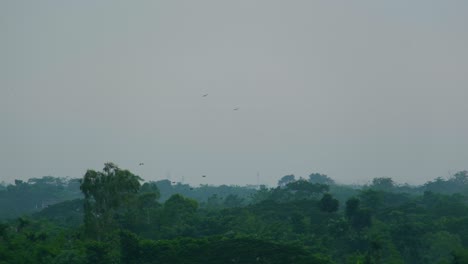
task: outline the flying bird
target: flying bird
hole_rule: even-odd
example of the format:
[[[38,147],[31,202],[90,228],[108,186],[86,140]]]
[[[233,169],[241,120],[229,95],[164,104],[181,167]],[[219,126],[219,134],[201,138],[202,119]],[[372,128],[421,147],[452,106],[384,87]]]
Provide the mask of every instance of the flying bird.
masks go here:
[[[206,175],[202,175],[202,177],[206,177]]]
[[[144,165],[144,163],[139,163],[139,167],[140,166]]]
[[[232,110],[236,111],[240,109],[239,108],[237,107]]]
[[[204,94],[203,97],[207,97],[208,95],[209,94]]]

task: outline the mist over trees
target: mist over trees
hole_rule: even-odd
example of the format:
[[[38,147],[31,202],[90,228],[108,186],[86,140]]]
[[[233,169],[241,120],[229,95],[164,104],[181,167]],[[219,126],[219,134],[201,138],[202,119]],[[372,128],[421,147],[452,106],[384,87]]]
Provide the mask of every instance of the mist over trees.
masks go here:
[[[82,179],[67,179],[48,176],[0,186],[0,263],[354,263],[468,263],[468,172],[461,171],[446,179],[439,178],[419,186],[401,185],[388,178],[374,178],[368,185],[350,186],[339,184],[325,174],[313,173],[305,178],[288,175],[281,178],[276,187],[258,186],[217,186],[201,185],[197,187],[167,180],[146,183],[138,176],[112,163],[106,163],[101,171],[87,170]]]

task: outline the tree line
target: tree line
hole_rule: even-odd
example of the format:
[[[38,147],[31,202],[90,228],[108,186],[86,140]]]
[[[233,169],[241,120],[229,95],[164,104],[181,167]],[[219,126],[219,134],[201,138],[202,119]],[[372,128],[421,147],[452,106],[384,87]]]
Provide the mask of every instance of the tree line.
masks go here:
[[[263,186],[258,188],[227,186],[204,186],[196,187],[164,181],[146,182],[136,175],[111,163],[106,163],[102,171],[88,170],[82,179],[66,181],[51,177],[24,182],[17,182],[0,190],[0,199],[5,200],[13,193],[19,195],[11,200],[29,208],[31,204],[24,200],[49,196],[63,200],[43,208],[23,212],[22,216],[4,220],[0,227],[0,263],[353,263],[468,263],[468,172],[460,172],[447,179],[438,178],[421,186],[398,185],[390,178],[375,178],[370,184],[363,186],[338,185],[326,175],[314,173],[305,179],[287,175],[280,179],[277,187],[270,188]]]

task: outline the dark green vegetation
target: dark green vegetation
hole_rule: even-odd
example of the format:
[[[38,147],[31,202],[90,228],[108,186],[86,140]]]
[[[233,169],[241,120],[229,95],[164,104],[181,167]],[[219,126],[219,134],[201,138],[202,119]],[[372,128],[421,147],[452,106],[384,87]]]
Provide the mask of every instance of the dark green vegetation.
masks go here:
[[[314,173],[307,179],[296,179],[294,175],[287,175],[280,180],[276,188],[259,187],[205,186],[196,187],[168,181],[142,183],[139,177],[108,162],[102,171],[88,170],[82,180],[69,180],[47,177],[0,187],[0,246],[0,263],[253,263],[468,263],[468,173],[460,172],[446,180],[440,178],[421,186],[399,186],[389,178],[377,178],[368,186],[355,187],[339,185],[325,175]]]

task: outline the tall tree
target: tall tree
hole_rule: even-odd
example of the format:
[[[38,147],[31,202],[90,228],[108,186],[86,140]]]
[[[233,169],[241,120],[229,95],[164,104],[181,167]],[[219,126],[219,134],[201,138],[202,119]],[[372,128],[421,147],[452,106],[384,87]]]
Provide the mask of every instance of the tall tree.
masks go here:
[[[390,178],[381,177],[379,178],[374,178],[372,181],[372,183],[371,188],[375,189],[380,190],[390,191],[394,189],[395,185],[394,181]]]
[[[295,176],[293,175],[286,175],[282,177],[278,182],[278,186],[283,187],[290,183],[295,181]]]
[[[123,170],[113,163],[106,163],[102,172],[97,172],[93,170],[88,170],[84,176],[81,182],[80,188],[85,196],[84,208],[85,212],[84,222],[86,231],[92,236],[100,240],[102,233],[112,230],[116,224],[115,218],[125,203],[135,196],[140,187],[141,178],[133,174],[127,170]]]
[[[307,199],[316,198],[320,197],[320,193],[321,194],[328,191],[330,186],[322,184],[311,183],[305,180],[301,179],[302,180],[295,181],[290,183],[286,185],[286,189],[293,192],[294,194],[295,199]]]
[[[331,194],[327,193],[325,194],[324,194],[322,198],[319,202],[320,209],[325,212],[331,213],[337,211],[339,207],[339,201],[332,196]]]
[[[309,175],[309,181],[312,183],[324,184],[329,185],[334,185],[335,183],[335,181],[326,175],[324,174],[317,173],[313,173]]]

